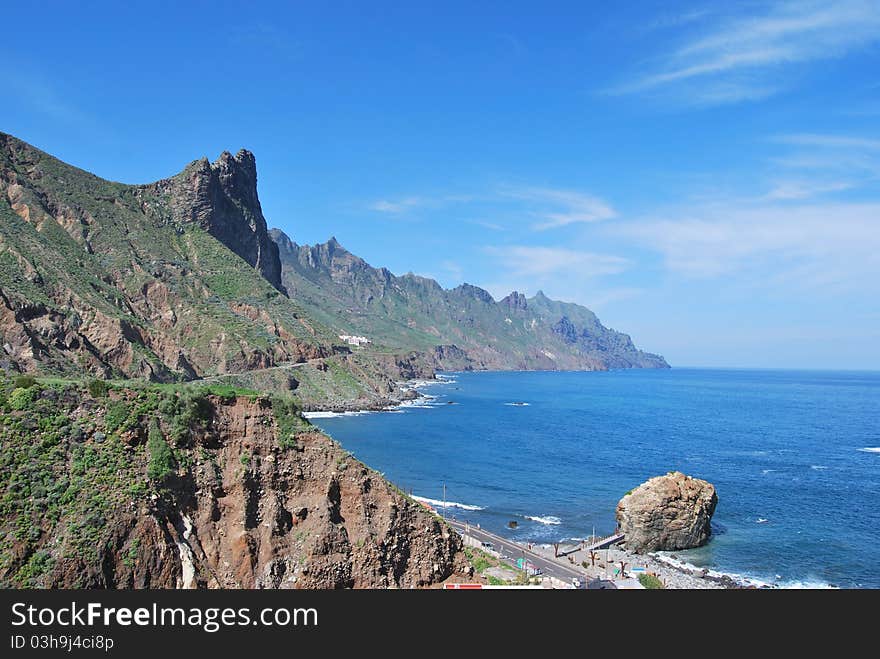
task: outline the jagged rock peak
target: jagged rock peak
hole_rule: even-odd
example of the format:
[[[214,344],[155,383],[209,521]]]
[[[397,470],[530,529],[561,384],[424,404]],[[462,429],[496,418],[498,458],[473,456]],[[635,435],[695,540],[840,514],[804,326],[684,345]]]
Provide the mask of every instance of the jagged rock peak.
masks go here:
[[[512,310],[526,310],[528,307],[527,300],[524,294],[514,291],[501,300],[500,304],[507,307]]]
[[[258,197],[256,163],[253,153],[242,148],[234,157],[229,151],[224,151],[213,164],[205,158],[192,162],[179,176],[158,183],[154,186],[171,192],[171,211],[176,221],[197,223],[257,270],[279,291],[286,293],[281,281],[281,267],[277,244],[271,239]]]
[[[279,249],[285,252],[294,252],[299,246],[282,230],[277,228],[273,228],[268,231],[270,237],[279,247]]]
[[[484,302],[488,304],[494,304],[495,300],[489,292],[479,287],[466,283],[464,283],[451,290],[454,293],[458,293]]]

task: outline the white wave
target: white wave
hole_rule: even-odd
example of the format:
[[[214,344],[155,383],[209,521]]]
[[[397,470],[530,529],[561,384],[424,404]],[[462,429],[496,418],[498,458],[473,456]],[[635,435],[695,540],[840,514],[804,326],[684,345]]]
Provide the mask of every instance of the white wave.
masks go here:
[[[762,472],[763,475],[767,475],[767,474],[775,472],[777,470],[771,469],[763,469]]]
[[[547,516],[543,517],[537,516],[525,516],[525,518],[542,524],[549,525],[557,525],[561,524],[561,519],[555,516]]]
[[[530,403],[526,402],[507,402],[503,405],[510,406],[518,406],[516,407],[530,406]]]
[[[873,453],[880,453],[880,447],[864,447],[866,448],[862,448],[858,449],[859,451]]]
[[[769,519],[765,518],[758,518],[756,521],[756,523],[761,524],[770,522],[769,521]]]
[[[821,465],[811,465],[811,469],[816,470],[827,470],[828,468],[827,466]]]
[[[484,508],[480,506],[473,505],[452,501],[444,501],[413,495],[412,498],[420,502],[428,504],[434,507],[447,508],[456,508],[474,511],[483,510]]]
[[[302,416],[307,419],[312,419],[331,418],[349,416],[359,416],[371,413],[371,411],[365,410],[363,411],[347,411],[343,412],[323,411],[303,412]]]
[[[778,587],[786,589],[838,589],[838,587],[823,581],[805,580],[791,580],[793,581],[778,582]]]
[[[662,552],[657,552],[650,555],[660,562],[685,571],[701,572],[705,569],[708,576],[717,579],[727,576],[742,587],[793,589],[833,589],[838,588],[825,582],[810,579],[782,581],[780,575],[776,575],[773,582],[758,577],[730,572],[725,572],[699,567],[685,561],[672,558]]]

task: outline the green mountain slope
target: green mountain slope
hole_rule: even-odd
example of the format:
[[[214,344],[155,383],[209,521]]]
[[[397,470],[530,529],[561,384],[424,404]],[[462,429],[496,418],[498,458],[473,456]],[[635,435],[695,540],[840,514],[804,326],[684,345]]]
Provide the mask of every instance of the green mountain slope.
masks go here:
[[[192,163],[177,176],[148,185],[125,185],[108,181],[66,164],[13,137],[0,132],[0,361],[6,370],[144,378],[163,381],[260,368],[330,354],[334,338],[283,293],[277,249],[268,237],[256,193],[256,169],[251,153],[223,154],[213,165],[204,159]]]
[[[668,368],[662,357],[636,349],[629,336],[604,327],[591,311],[578,305],[553,301],[540,293],[529,299],[515,291],[497,303],[486,290],[467,284],[446,291],[436,281],[410,274],[397,277],[384,268],[375,268],[343,248],[335,239],[315,246],[299,246],[277,228],[269,232],[279,246],[283,282],[292,296],[313,316],[342,335],[364,336],[371,341],[364,350],[418,351],[427,353],[438,367],[453,369],[549,369]]]

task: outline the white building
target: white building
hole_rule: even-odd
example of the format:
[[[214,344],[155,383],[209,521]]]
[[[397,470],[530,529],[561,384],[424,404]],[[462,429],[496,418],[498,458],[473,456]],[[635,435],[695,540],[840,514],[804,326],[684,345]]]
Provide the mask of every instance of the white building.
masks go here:
[[[371,340],[366,337],[362,336],[344,335],[339,335],[339,338],[344,341],[349,345],[359,347],[363,345],[371,343]]]

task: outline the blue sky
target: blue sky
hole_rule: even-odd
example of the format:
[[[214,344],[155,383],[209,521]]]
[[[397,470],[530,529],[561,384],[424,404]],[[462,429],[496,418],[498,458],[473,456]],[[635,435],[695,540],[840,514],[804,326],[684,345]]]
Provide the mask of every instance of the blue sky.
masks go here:
[[[323,241],[332,236],[375,265],[433,276],[449,287],[467,280],[499,297],[514,289],[584,303],[607,324],[630,333],[641,347],[664,354],[674,365],[880,368],[880,1],[805,2],[633,2],[622,8],[599,2],[368,2],[16,3],[4,9],[4,39],[0,42],[1,128],[98,175],[126,182],[146,182],[176,173],[190,160],[244,147],[256,153],[266,219],[302,244]]]

